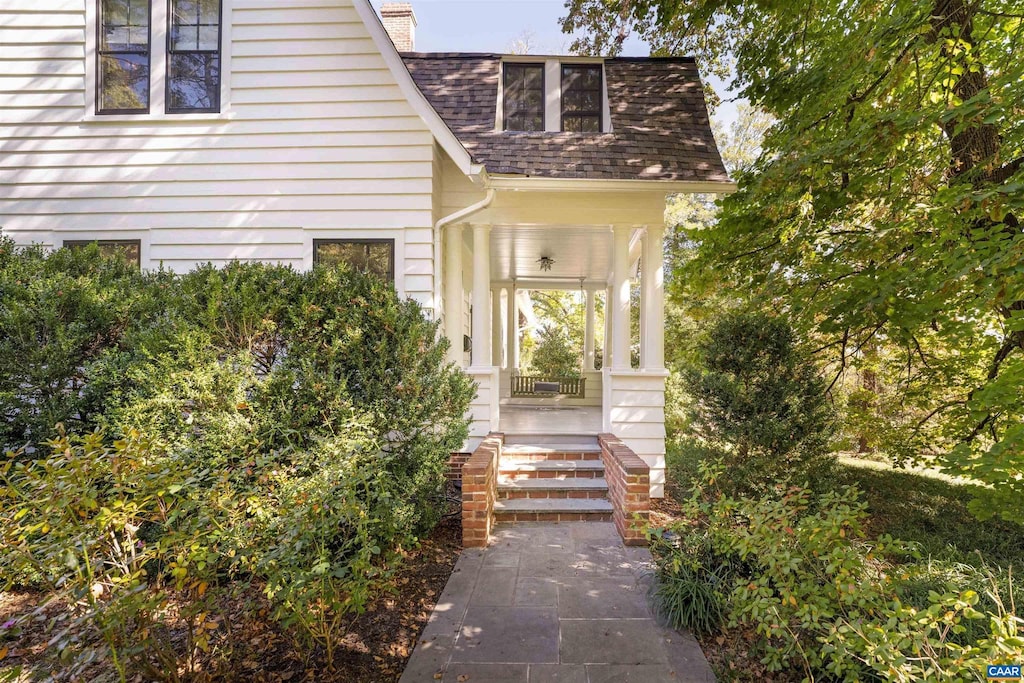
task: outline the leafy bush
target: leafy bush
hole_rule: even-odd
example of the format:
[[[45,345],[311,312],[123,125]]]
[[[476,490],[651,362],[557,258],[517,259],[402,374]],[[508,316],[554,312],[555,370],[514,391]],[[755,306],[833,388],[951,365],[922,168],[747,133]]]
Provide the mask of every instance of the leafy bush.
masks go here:
[[[1024,653],[1024,622],[1013,613],[1013,604],[1005,605],[994,583],[983,603],[975,587],[944,583],[927,592],[924,601],[908,595],[906,578],[892,560],[913,550],[885,536],[874,542],[865,539],[866,506],[851,486],[816,496],[801,487],[792,487],[779,496],[736,498],[707,495],[726,470],[720,464],[702,467],[702,486],[684,506],[685,521],[671,527],[679,536],[697,535],[698,539],[668,553],[681,555],[675,564],[703,567],[694,577],[705,585],[692,592],[710,593],[724,570],[734,571],[736,576],[725,599],[729,626],[753,629],[761,638],[759,645],[762,661],[769,670],[803,671],[807,679],[920,681],[977,680],[984,664],[1017,661]]]
[[[40,443],[52,437],[55,423],[65,423],[69,429],[89,429],[99,409],[85,377],[87,364],[108,348],[118,347],[128,329],[152,318],[162,308],[161,285],[167,275],[163,273],[144,275],[119,259],[101,257],[96,246],[75,250],[64,249],[49,254],[40,247],[16,248],[11,240],[0,237],[0,448],[19,449],[27,444]]]
[[[650,530],[648,534],[656,568],[649,594],[656,616],[671,628],[690,631],[699,636],[715,633],[727,618],[727,599],[736,572],[727,558],[716,554],[708,535],[695,528],[682,529],[682,535],[669,531]]]
[[[778,484],[820,481],[826,478],[832,462],[827,446],[832,427],[832,416],[826,400],[824,387],[813,364],[799,353],[793,331],[784,321],[756,313],[727,313],[717,322],[699,346],[700,362],[686,373],[689,391],[693,397],[692,420],[695,432],[708,443],[718,446],[731,476],[719,483],[733,491],[763,492]]]
[[[187,677],[204,648],[227,646],[217,638],[215,594],[255,583],[270,598],[273,614],[308,652],[319,652],[330,661],[347,624],[398,565],[399,557],[441,516],[445,461],[467,436],[466,412],[475,387],[466,375],[445,361],[446,343],[415,302],[400,301],[391,285],[340,266],[299,273],[289,268],[251,264],[201,267],[186,275],[142,274],[82,252],[10,250],[2,252],[0,287],[12,287],[29,276],[53,281],[3,307],[0,327],[36,316],[45,323],[33,334],[45,349],[16,362],[32,340],[0,341],[0,405],[19,420],[6,425],[5,443],[40,446],[7,456],[0,480],[0,518],[6,543],[0,553],[0,583],[32,578],[57,598],[80,607],[66,647],[71,672],[82,670],[99,652],[80,638],[83,628],[103,635],[101,651],[120,673],[155,678]],[[59,437],[48,456],[38,435],[52,431],[55,418],[89,437]],[[81,291],[71,308],[55,295],[75,287]],[[37,397],[54,385],[53,409]],[[111,446],[101,433],[122,438]]]
[[[211,615],[211,587],[217,583],[234,510],[220,506],[215,495],[225,476],[207,469],[189,469],[160,452],[154,443],[135,435],[108,448],[99,433],[77,438],[61,435],[49,444],[50,455],[35,459],[19,459],[10,454],[0,469],[0,534],[4,548],[0,556],[0,574],[9,577],[34,575],[52,599],[64,601],[68,608],[59,618],[53,641],[64,675],[82,676],[97,659],[111,664],[122,682],[137,671],[152,680],[178,680],[195,672],[198,653],[218,645],[219,619]],[[90,638],[90,628],[98,637]]]

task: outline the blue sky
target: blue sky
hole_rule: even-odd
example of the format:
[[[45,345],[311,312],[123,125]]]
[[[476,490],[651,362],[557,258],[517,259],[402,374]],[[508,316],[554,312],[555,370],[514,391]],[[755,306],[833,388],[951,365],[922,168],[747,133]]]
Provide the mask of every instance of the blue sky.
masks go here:
[[[507,52],[514,41],[528,32],[538,54],[563,54],[568,52],[570,38],[561,33],[559,19],[566,13],[562,0],[408,0],[412,3],[418,22],[415,39],[417,51]],[[623,54],[629,56],[645,56],[650,53],[646,44],[634,38],[626,43]],[[730,123],[735,116],[735,105],[725,101],[714,117],[724,123]],[[711,83],[723,97],[729,96],[721,82],[711,78]],[[384,0],[371,0],[377,10]]]

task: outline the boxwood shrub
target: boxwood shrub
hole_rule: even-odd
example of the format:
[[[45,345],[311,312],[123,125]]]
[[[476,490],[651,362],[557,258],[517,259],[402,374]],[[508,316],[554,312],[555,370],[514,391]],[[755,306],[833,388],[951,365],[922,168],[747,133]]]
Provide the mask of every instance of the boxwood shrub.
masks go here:
[[[297,640],[329,661],[349,619],[395,569],[404,551],[440,518],[447,454],[460,448],[467,435],[466,413],[475,388],[468,376],[445,361],[447,343],[416,302],[400,299],[390,284],[344,267],[319,267],[303,273],[284,266],[235,263],[222,268],[206,265],[180,276],[163,270],[146,274],[91,249],[49,252],[0,241],[0,445],[8,452],[0,464],[1,584],[30,580],[77,607],[82,623],[105,637],[98,651],[77,637],[68,637],[62,662],[108,658],[123,675],[152,677],[173,659],[186,671],[218,641],[203,635],[203,624],[217,624],[215,592],[255,583],[273,603],[273,614]],[[193,615],[188,637],[169,633],[183,622],[167,615]]]

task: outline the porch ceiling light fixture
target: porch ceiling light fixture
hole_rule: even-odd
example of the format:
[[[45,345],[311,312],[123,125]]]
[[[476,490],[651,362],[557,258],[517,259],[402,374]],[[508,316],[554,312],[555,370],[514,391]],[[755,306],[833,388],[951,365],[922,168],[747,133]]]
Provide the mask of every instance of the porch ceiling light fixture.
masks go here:
[[[548,256],[541,256],[537,261],[540,267],[541,271],[547,272],[552,270],[555,260]]]

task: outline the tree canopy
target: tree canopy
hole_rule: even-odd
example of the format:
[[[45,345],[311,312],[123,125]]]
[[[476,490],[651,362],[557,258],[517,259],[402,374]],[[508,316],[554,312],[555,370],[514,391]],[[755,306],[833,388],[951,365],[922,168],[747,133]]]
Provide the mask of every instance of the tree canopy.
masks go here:
[[[1024,61],[1018,57],[1024,33],[1024,12],[1016,0],[901,0],[883,7],[871,2],[737,3],[724,0],[569,0],[563,29],[584,33],[577,46],[583,51],[615,52],[631,30],[652,40],[655,49],[693,52],[706,73],[733,69],[733,91],[774,118],[756,163],[736,174],[740,190],[723,201],[718,222],[692,233],[698,254],[685,265],[688,280],[753,293],[764,305],[789,314],[842,369],[873,343],[895,349],[904,419],[890,438],[890,450],[909,458],[927,455],[950,473],[968,476],[990,485],[973,511],[1024,521],[1024,237],[1019,220],[1024,210]]]

